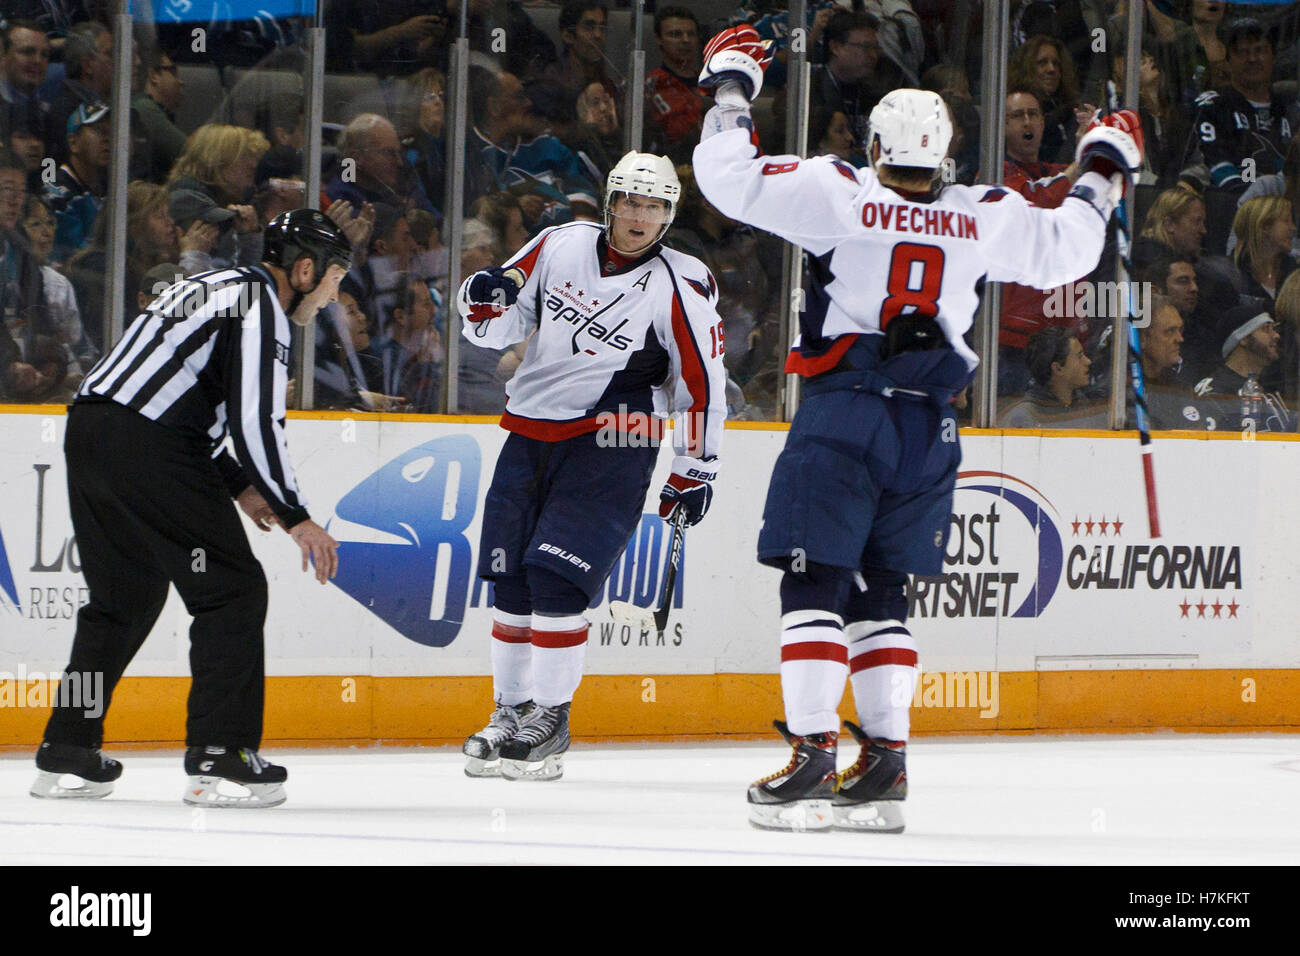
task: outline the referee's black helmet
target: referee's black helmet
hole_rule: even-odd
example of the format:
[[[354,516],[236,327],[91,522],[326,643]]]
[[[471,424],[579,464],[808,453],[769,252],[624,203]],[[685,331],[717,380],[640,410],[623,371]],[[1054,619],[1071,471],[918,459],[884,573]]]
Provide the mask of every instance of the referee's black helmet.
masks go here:
[[[329,265],[338,264],[346,270],[350,269],[353,255],[351,243],[334,222],[318,210],[303,208],[280,214],[269,222],[264,231],[263,260],[288,271],[304,255],[314,262],[316,284],[321,281]]]

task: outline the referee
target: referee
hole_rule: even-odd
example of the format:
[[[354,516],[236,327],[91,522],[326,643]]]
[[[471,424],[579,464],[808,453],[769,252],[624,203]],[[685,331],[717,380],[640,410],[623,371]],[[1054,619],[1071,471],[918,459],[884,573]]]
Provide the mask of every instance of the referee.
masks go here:
[[[39,774],[31,792],[38,797],[101,797],[110,793],[123,767],[101,754],[104,716],[117,682],[149,633],[173,583],[194,620],[190,629],[192,685],[188,700],[185,803],[207,806],[272,806],[282,802],[287,771],[259,757],[264,705],[264,629],[268,582],[249,545],[232,498],[263,531],[277,523],[291,535],[322,585],[337,571],[337,542],[309,516],[289,458],[284,428],[291,322],[307,326],[320,308],[334,299],[352,258],[350,241],[321,212],[301,208],[276,217],[265,229],[263,263],[200,274],[174,283],[134,320],[119,343],[85,377],[69,410],[65,442],[71,515],[90,598],[79,612],[71,656],[64,678],[65,688],[95,686],[101,673],[103,692],[94,707],[60,694],[36,757]],[[241,784],[239,797],[217,787],[223,779]],[[80,778],[78,787],[60,784],[68,774]],[[235,455],[224,449],[229,436]]]

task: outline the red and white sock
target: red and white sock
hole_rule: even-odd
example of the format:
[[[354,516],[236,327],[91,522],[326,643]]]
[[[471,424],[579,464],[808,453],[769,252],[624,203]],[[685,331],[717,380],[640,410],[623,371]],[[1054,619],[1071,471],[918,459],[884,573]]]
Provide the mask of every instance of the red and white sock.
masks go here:
[[[844,630],[849,643],[848,657],[856,709],[861,727],[870,737],[898,741],[907,741],[910,727],[910,710],[919,669],[917,646],[914,637],[902,622],[895,620],[852,622]]]
[[[839,730],[838,706],[843,695],[847,672],[847,648],[841,617],[828,611],[800,610],[782,615],[781,656],[780,675],[787,724],[792,734],[801,736]]]
[[[494,609],[491,648],[494,700],[500,704],[515,705],[531,700],[533,696],[531,615],[511,614]]]
[[[533,614],[531,626],[533,653],[534,694],[533,699],[539,705],[553,707],[571,701],[582,679],[589,623],[582,614],[558,617]]]

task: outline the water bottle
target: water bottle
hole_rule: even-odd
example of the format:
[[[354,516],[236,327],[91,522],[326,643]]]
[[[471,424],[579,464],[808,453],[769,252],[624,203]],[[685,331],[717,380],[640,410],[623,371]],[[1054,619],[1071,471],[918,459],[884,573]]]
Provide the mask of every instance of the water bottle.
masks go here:
[[[1244,432],[1256,432],[1259,428],[1263,408],[1264,394],[1256,376],[1252,372],[1238,391],[1241,404],[1241,414],[1242,420],[1241,427]]]

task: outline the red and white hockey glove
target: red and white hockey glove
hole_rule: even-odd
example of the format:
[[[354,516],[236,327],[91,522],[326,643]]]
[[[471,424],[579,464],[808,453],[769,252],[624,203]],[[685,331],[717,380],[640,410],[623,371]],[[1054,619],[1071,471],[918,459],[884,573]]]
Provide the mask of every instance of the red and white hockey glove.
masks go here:
[[[703,51],[703,67],[698,82],[700,89],[707,92],[726,81],[734,80],[739,82],[746,97],[752,102],[761,91],[764,74],[773,57],[771,41],[762,39],[752,25],[743,24],[726,29],[714,36]]]
[[[1120,110],[1095,120],[1078,142],[1075,158],[1082,172],[1096,172],[1108,178],[1119,173],[1127,183],[1133,184],[1142,165],[1144,144],[1144,136],[1138,115],[1132,110]]]
[[[475,323],[498,317],[516,302],[519,295],[521,274],[518,269],[504,270],[499,267],[492,267],[475,273],[466,279],[459,294],[461,315]]]
[[[712,482],[717,476],[717,459],[708,461],[678,455],[673,461],[672,472],[660,493],[659,517],[669,520],[673,519],[679,509],[685,509],[687,526],[693,526],[701,520],[710,506],[712,495]]]

